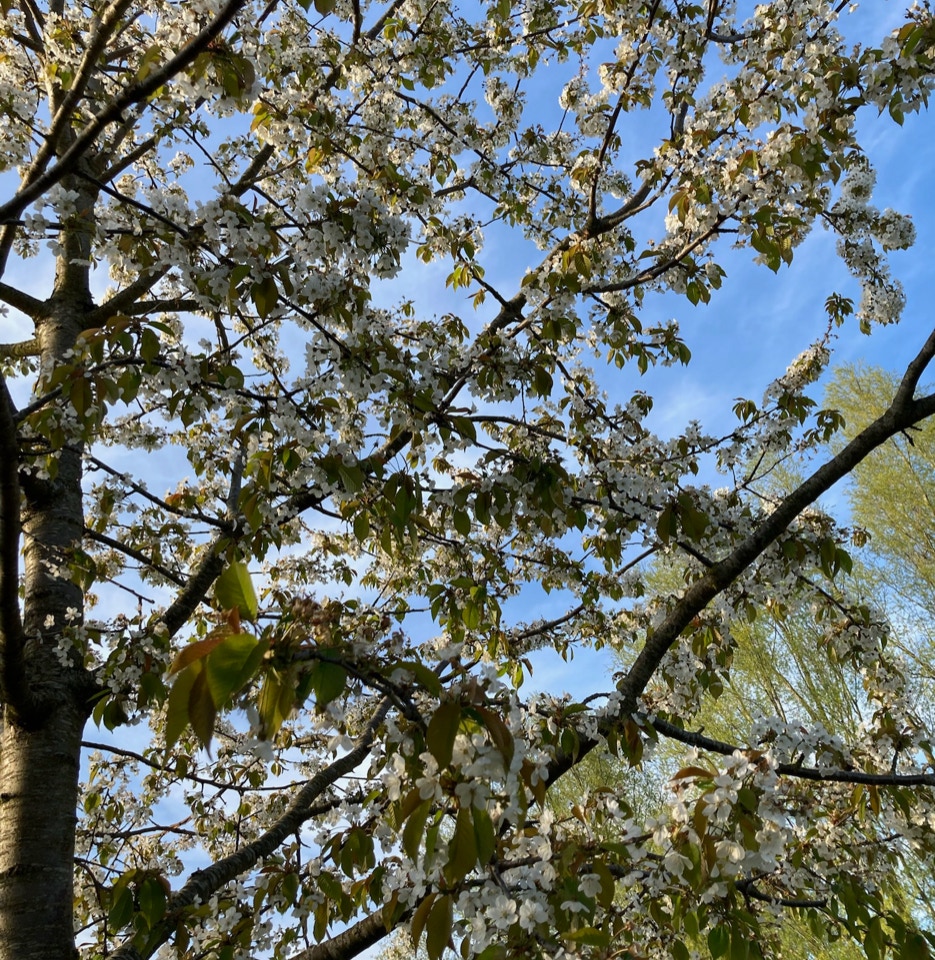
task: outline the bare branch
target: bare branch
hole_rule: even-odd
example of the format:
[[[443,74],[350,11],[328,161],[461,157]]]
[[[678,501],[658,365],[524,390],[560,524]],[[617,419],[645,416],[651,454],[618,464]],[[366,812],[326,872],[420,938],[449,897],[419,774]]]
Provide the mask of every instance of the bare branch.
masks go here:
[[[282,792],[298,784],[279,784],[255,787],[247,784],[223,781],[201,776],[192,772],[178,773],[175,766],[160,763],[145,755],[113,744],[91,741],[82,741],[81,745],[83,749],[104,751],[142,764],[152,769],[170,774],[178,779],[216,788],[220,791],[231,791],[239,794],[269,792]],[[309,815],[315,815],[328,812],[338,805],[340,801],[325,802],[309,809]]]
[[[233,533],[234,524],[228,519],[210,515],[199,509],[186,510],[172,505],[162,498],[152,493],[141,483],[134,480],[127,475],[115,469],[106,462],[91,454],[86,454],[86,460],[96,468],[119,480],[130,490],[162,510],[186,520],[196,519],[201,522],[213,527],[226,534]]]
[[[5,283],[0,283],[0,300],[34,320],[40,315],[43,309],[43,302],[34,297]]]
[[[907,409],[912,402],[914,394],[923,373],[935,355],[935,330],[933,330],[923,347],[917,355],[910,363],[898,388],[892,406],[901,410]]]
[[[136,560],[143,566],[152,570],[178,586],[185,586],[185,581],[181,576],[158,564],[150,557],[138,550],[102,533],[86,527],[85,532],[86,537]]]
[[[6,343],[0,344],[0,357],[11,359],[18,359],[33,356],[38,356],[41,351],[41,346],[37,338],[32,338],[28,340],[12,343]]]
[[[822,909],[827,906],[827,899],[808,899],[775,897],[763,892],[756,887],[753,879],[745,879],[736,881],[736,888],[746,897],[790,909]]]

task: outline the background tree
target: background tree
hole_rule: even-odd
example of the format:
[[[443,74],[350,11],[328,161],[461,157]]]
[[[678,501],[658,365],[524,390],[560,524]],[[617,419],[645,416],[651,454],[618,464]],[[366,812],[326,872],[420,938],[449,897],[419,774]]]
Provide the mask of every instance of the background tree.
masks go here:
[[[932,481],[935,476],[935,448],[930,425],[896,436],[857,471],[849,495],[854,522],[868,534],[866,570],[861,570],[867,587],[890,620],[901,627],[895,637],[915,676],[918,709],[928,724],[931,698],[933,636],[930,612],[935,601],[935,571],[932,564]],[[847,366],[836,371],[827,391],[827,401],[840,411],[847,422],[842,437],[853,436],[883,402],[882,395],[895,376],[878,368]]]
[[[645,818],[664,813],[668,782],[680,780],[679,770],[716,759],[718,745],[743,741],[751,727],[772,716],[791,728],[822,729],[832,738],[842,739],[871,712],[859,671],[829,655],[826,635],[807,606],[768,604],[763,615],[734,629],[736,642],[726,683],[711,692],[693,722],[706,736],[689,738],[698,753],[687,755],[679,734],[661,739],[635,772],[624,763],[597,750],[550,791],[549,800],[557,815],[570,819],[581,795],[619,779],[625,779],[629,802]],[[930,581],[926,547],[932,523],[927,481],[933,464],[932,425],[928,422],[908,437],[894,438],[871,455],[852,475],[848,491],[852,542],[859,546],[847,589],[899,625],[889,642],[904,657],[907,685],[919,723],[930,728],[931,638]],[[838,367],[825,394],[825,400],[845,418],[840,444],[853,437],[885,408],[898,380],[878,369]],[[917,858],[911,845],[901,845],[900,860],[886,893],[893,908],[931,929],[933,901],[927,860]],[[799,911],[784,914],[780,933],[784,958],[854,958],[863,955],[862,946],[846,935],[830,940],[817,936]],[[788,465],[794,449],[779,455],[769,471],[770,481],[760,492],[777,501],[802,480]],[[646,574],[651,592],[672,592],[686,572],[665,558]],[[632,665],[633,651],[625,648],[618,655],[622,670]]]
[[[912,243],[909,220],[870,205],[873,171],[856,138],[855,116],[864,106],[901,120],[928,99],[935,31],[928,9],[914,9],[893,34],[854,47],[839,35],[833,6],[782,0],[740,13],[727,3],[419,3],[92,2],[4,2],[0,293],[23,337],[4,345],[0,447],[0,699],[0,957],[62,959],[79,947],[88,957],[353,957],[405,922],[434,959],[452,942],[467,956],[684,956],[700,937],[714,956],[772,953],[783,908],[807,911],[817,935],[846,928],[874,959],[887,950],[924,957],[931,939],[882,895],[899,853],[890,836],[930,857],[934,772],[881,616],[830,588],[849,565],[845,533],[812,505],[872,451],[935,413],[935,396],[916,391],[935,350],[934,333],[906,369],[885,410],[836,453],[824,448],[841,423],[805,393],[829,360],[825,324],[896,320],[903,300],[883,253]],[[650,396],[620,380],[610,398],[583,359],[594,350],[614,370],[689,362],[675,323],[650,324],[641,312],[651,291],[707,302],[722,282],[718,240],[750,247],[768,268],[788,264],[815,220],[829,226],[863,291],[858,309],[830,290],[817,338],[720,439],[693,425],[669,440],[649,431]],[[714,766],[683,772],[664,818],[642,823],[613,784],[581,799],[585,834],[555,822],[544,805],[547,788],[602,742],[637,764],[648,738],[689,739],[693,715],[730,669],[738,622],[807,597],[828,651],[859,668],[873,714],[841,740],[763,719]],[[520,694],[530,649],[612,644],[639,650],[624,675],[580,704]],[[794,442],[820,464],[780,501],[763,505],[754,468]],[[668,553],[687,559],[684,584],[647,597],[644,560]],[[559,616],[525,623],[522,591],[535,583],[568,602]],[[414,294],[419,281],[470,296],[474,310],[443,313]],[[529,256],[525,276],[505,276],[482,247],[504,240]],[[558,115],[526,107],[526,91],[561,87]],[[714,491],[697,478],[716,463],[732,486]],[[646,118],[666,128],[634,156]],[[115,732],[111,742],[86,739],[89,719]]]

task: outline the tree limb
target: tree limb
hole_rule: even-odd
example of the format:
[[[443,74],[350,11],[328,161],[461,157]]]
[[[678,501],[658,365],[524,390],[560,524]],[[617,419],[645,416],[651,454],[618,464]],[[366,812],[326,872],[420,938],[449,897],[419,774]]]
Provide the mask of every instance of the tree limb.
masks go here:
[[[935,395],[916,401],[912,400],[912,392],[926,366],[935,354],[935,330],[910,365],[894,399],[886,412],[862,431],[834,457],[823,465],[778,504],[773,512],[762,519],[753,533],[722,560],[716,563],[698,580],[691,585],[663,622],[648,639],[628,672],[618,685],[627,705],[624,712],[631,712],[665,654],[684,629],[705,606],[743,573],[794,521],[803,511],[849,473],[871,452],[893,436],[935,412]]]
[[[34,320],[41,315],[43,308],[43,302],[36,298],[20,290],[5,283],[0,283],[0,300]]]
[[[325,941],[308,948],[295,956],[292,960],[349,960],[368,948],[378,943],[389,934],[382,913],[377,911]],[[404,921],[408,916],[408,911],[398,921]]]
[[[788,528],[804,510],[848,474],[872,452],[892,437],[935,413],[935,393],[913,400],[913,393],[920,378],[935,354],[935,329],[909,366],[889,408],[862,431],[835,456],[820,467],[779,503],[772,513],[762,519],[753,532],[723,559],[712,564],[702,577],[691,584],[666,618],[649,637],[630,668],[618,683],[617,690],[622,696],[622,703],[615,716],[604,722],[602,733],[611,733],[625,719],[637,712],[639,699],[669,649],[695,617],[716,597],[744,573]],[[573,756],[559,749],[549,767],[548,783],[552,783],[570,769],[597,745],[598,740],[581,740],[579,751]]]
[[[175,635],[185,624],[197,608],[204,600],[208,590],[224,569],[225,558],[219,547],[230,539],[225,535],[219,535],[212,540],[196,570],[176,598],[159,619],[165,624],[170,637]]]
[[[169,266],[163,266],[149,273],[143,273],[133,282],[87,314],[86,321],[89,326],[100,326],[108,319],[116,314],[138,315],[146,311],[137,302],[143,296],[148,293],[169,270]],[[259,150],[230,191],[230,196],[240,196],[250,188],[273,155],[274,149],[267,143]],[[154,301],[174,310],[196,309],[198,305],[192,300],[173,301],[170,308],[170,301]],[[203,225],[199,222],[187,229],[189,233]]]
[[[32,338],[28,340],[12,343],[6,343],[0,344],[0,357],[11,359],[19,359],[31,356],[38,356],[42,350],[38,338]]]
[[[95,27],[87,43],[82,60],[76,69],[74,77],[52,118],[48,132],[33,161],[23,178],[27,182],[44,169],[58,151],[59,145],[67,127],[73,122],[73,115],[78,103],[83,95],[97,66],[98,59],[104,51],[113,29],[118,26],[123,15],[132,4],[132,0],[115,0],[94,19]]]
[[[888,773],[884,774],[837,768],[825,770],[782,762],[775,768],[779,774],[811,781],[849,783],[882,786],[935,786],[935,773],[906,774]],[[738,751],[742,753],[751,749],[704,736],[700,733],[684,730],[667,721],[658,718],[646,721],[662,735],[688,745],[726,756],[731,756]]]
[[[122,543],[118,540],[102,533],[86,527],[85,534],[87,538],[136,560],[143,566],[152,570],[178,586],[185,587],[185,581],[180,575],[171,571],[162,565],[155,562],[141,551]]]
[[[111,960],[148,960],[174,932],[179,915],[197,900],[203,902],[227,884],[255,866],[261,860],[272,853],[290,836],[296,833],[307,819],[310,806],[327,789],[344,776],[350,773],[366,759],[376,735],[391,705],[390,699],[384,699],[351,750],[311,778],[298,792],[283,815],[264,833],[255,840],[204,869],[195,871],[179,891],[170,898],[166,912],[166,919],[161,922],[142,953],[128,939],[110,954]]]

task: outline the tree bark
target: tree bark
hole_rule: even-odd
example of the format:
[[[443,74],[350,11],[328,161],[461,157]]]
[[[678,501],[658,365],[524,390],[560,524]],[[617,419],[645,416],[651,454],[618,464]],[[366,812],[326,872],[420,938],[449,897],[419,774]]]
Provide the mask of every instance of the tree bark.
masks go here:
[[[77,955],[73,929],[73,882],[76,811],[81,733],[86,715],[67,700],[36,729],[30,729],[6,716],[0,740],[0,959],[5,960],[68,960]]]
[[[82,732],[88,716],[93,683],[78,645],[67,654],[69,631],[82,625],[84,605],[82,588],[73,578],[71,563],[83,537],[82,442],[69,421],[71,414],[62,398],[65,431],[76,435],[54,453],[56,469],[44,475],[42,450],[25,455],[22,434],[13,441],[19,446],[19,482],[4,485],[5,500],[5,512],[18,511],[21,523],[22,557],[22,628],[4,631],[2,730],[0,734],[0,960],[70,960],[77,955],[73,925],[75,831]],[[45,371],[67,362],[93,305],[89,287],[89,223],[96,196],[77,182],[79,215],[60,237],[61,249],[53,293],[35,314],[36,337]],[[5,565],[20,560],[14,548],[3,553]],[[68,642],[59,650],[64,631]]]

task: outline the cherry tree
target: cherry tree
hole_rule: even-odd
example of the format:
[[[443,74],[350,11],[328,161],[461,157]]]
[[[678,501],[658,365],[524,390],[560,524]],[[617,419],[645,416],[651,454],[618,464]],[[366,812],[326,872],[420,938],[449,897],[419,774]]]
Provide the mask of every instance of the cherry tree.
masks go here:
[[[815,504],[875,449],[935,413],[935,396],[919,388],[935,350],[935,334],[920,343],[884,411],[844,445],[831,446],[843,419],[808,396],[829,361],[833,329],[896,322],[904,301],[886,254],[912,244],[911,220],[873,205],[874,168],[856,137],[860,112],[889,114],[896,125],[925,104],[932,83],[935,25],[928,7],[913,8],[891,33],[854,39],[845,4],[782,0],[741,9],[728,0],[568,0],[478,3],[254,0],[2,0],[0,294],[13,334],[3,346],[0,447],[0,958],[353,958],[403,927],[433,960],[453,946],[466,958],[774,956],[783,915],[792,910],[824,939],[853,938],[869,956],[927,957],[935,939],[887,894],[904,858],[932,859],[935,803],[931,732],[913,711],[911,680],[887,646],[890,624],[848,594],[851,532]],[[646,297],[707,304],[724,282],[724,248],[739,245],[768,270],[785,270],[816,223],[833,233],[860,298],[825,290],[814,304],[816,335],[756,400],[738,400],[723,436],[692,422],[674,437],[655,436],[639,372],[691,361],[677,324],[648,319]],[[692,721],[728,681],[738,624],[794,608],[809,610],[829,657],[851,669],[861,688],[861,719],[846,735],[762,716],[736,744],[707,737]],[[563,818],[544,803],[550,786],[594,751],[612,751],[637,772],[661,737],[692,751],[672,782],[663,814],[646,819],[628,803],[626,776],[597,785]],[[579,701],[528,692],[529,652],[549,646],[568,656],[581,647],[629,649],[628,669]],[[768,473],[791,452],[806,461],[805,480],[778,495]],[[665,557],[686,571],[670,589],[650,590],[646,563]],[[548,615],[529,614],[532,589],[551,594]]]

